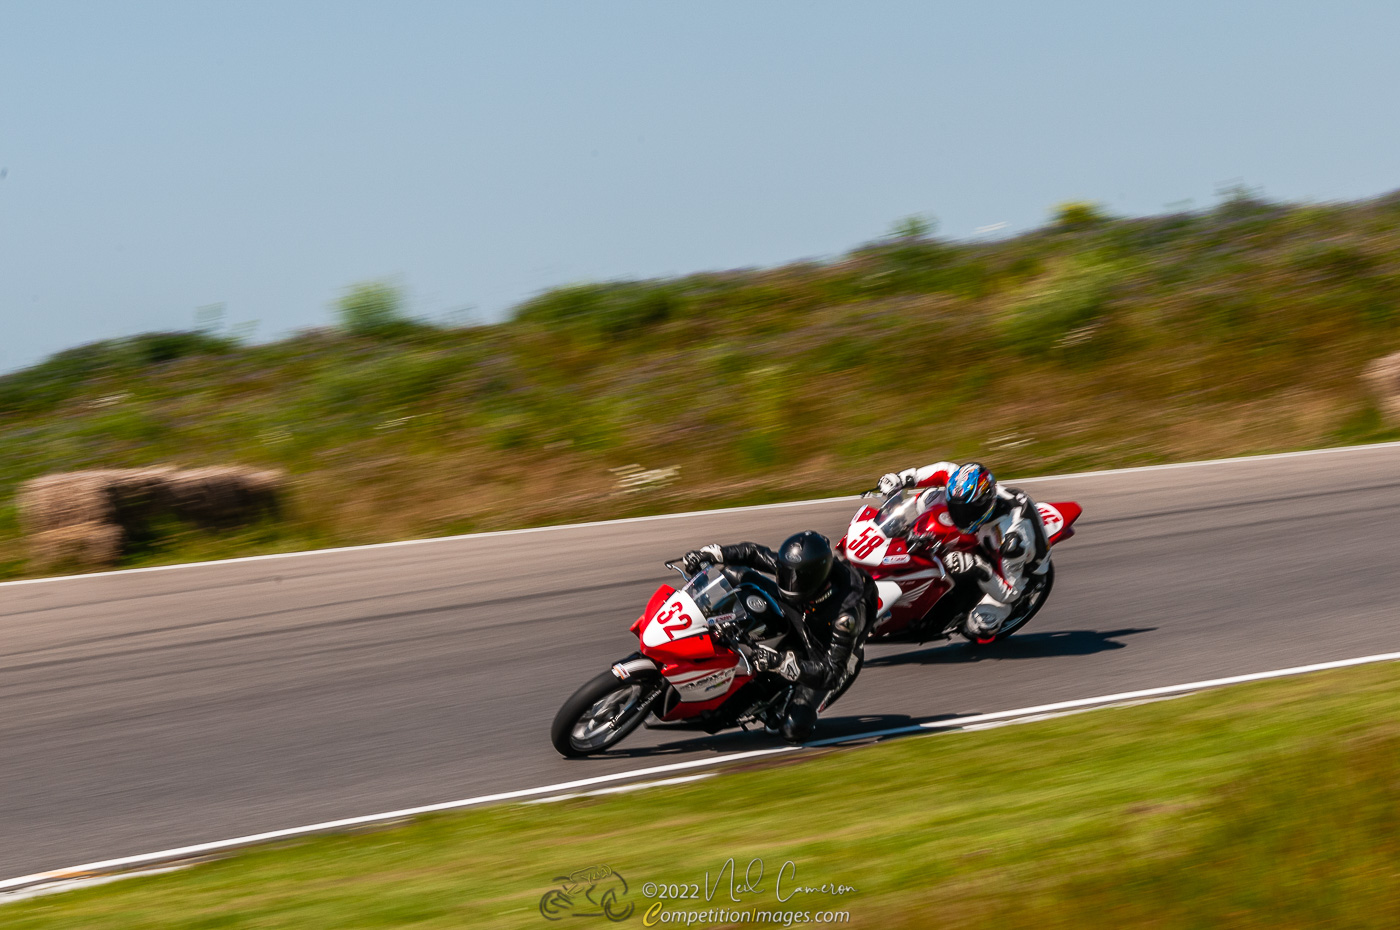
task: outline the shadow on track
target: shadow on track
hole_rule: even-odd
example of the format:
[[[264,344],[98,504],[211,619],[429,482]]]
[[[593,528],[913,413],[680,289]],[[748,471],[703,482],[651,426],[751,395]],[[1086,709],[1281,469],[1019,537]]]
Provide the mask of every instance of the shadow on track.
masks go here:
[[[754,730],[749,731],[733,730],[711,735],[699,733],[693,737],[655,746],[617,749],[592,757],[598,759],[654,758],[696,752],[721,754],[781,747],[787,744],[775,734]],[[820,740],[911,726],[979,712],[974,710],[957,713],[946,713],[921,717],[898,714],[873,714],[821,717],[813,740]],[[654,727],[651,732],[665,733],[669,730],[679,733],[689,732],[684,728]]]
[[[984,646],[974,646],[965,642],[943,643],[935,647],[867,658],[865,668],[914,664],[957,664],[990,660],[1046,658],[1060,656],[1082,656],[1124,648],[1126,644],[1115,640],[1120,637],[1154,631],[1154,628],[1127,628],[1109,631],[1060,631],[1015,635],[1001,641]]]
[[[912,664],[957,664],[996,660],[1088,655],[1126,647],[1118,638],[1156,630],[1152,628],[1126,628],[1108,631],[1054,631],[1019,635],[985,646],[974,646],[964,642],[942,643],[935,647],[878,656],[866,656],[865,669]],[[712,735],[686,728],[661,725],[649,728],[650,732],[664,736],[674,732],[678,738],[658,745],[620,748],[598,755],[597,759],[626,759],[661,758],[695,752],[720,754],[773,748],[785,745],[777,735],[759,731],[731,730]],[[850,716],[822,716],[815,738],[819,740],[911,726],[977,713],[976,709],[965,709],[956,714],[943,714],[921,717],[896,714],[874,714]]]

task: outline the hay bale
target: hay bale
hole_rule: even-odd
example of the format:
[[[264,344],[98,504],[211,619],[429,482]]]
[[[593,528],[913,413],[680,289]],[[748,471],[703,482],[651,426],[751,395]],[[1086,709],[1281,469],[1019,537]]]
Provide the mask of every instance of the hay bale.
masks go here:
[[[1400,424],[1400,353],[1394,353],[1375,360],[1368,365],[1363,373],[1363,378],[1375,393],[1386,420],[1392,424]]]
[[[140,520],[145,520],[170,508],[169,483],[178,472],[175,468],[167,466],[155,466],[150,468],[110,470],[103,473],[107,482],[105,488],[116,514],[116,522],[125,525]]]
[[[20,486],[16,499],[21,523],[30,540],[34,562],[45,567],[68,564],[92,567],[114,564],[121,555],[123,542],[149,537],[151,523],[166,515],[208,528],[222,528],[276,514],[287,486],[283,472],[230,466],[180,470],[166,465],[146,468],[94,470],[41,476]]]
[[[109,492],[110,478],[108,471],[83,471],[79,472],[45,475],[24,483],[17,492],[17,505],[21,523],[27,534],[36,534],[64,527],[111,522],[115,517],[115,509]]]
[[[112,523],[91,522],[58,527],[33,534],[29,541],[32,567],[38,570],[50,570],[59,568],[98,569],[114,565],[121,555],[124,534],[120,527]]]
[[[284,489],[285,479],[280,472],[226,466],[204,468],[175,472],[166,479],[165,488],[171,510],[177,516],[207,526],[224,526],[253,520],[277,510],[278,501]]]

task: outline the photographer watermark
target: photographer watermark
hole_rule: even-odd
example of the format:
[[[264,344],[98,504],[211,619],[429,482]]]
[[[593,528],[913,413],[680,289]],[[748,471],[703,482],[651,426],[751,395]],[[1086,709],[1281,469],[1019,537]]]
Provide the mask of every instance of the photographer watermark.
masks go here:
[[[789,927],[804,924],[849,923],[850,912],[832,907],[857,890],[853,885],[827,877],[817,880],[799,876],[797,864],[789,859],[772,871],[762,858],[753,858],[741,866],[732,856],[712,872],[708,868],[698,881],[646,881],[637,888],[642,902],[630,900],[635,894],[622,877],[605,864],[583,869],[555,879],[560,884],[541,897],[540,912],[549,921],[570,917],[601,917],[613,921],[627,920],[639,905],[643,926],[702,926],[716,923],[749,924]]]
[[[610,921],[619,922],[631,916],[636,905],[628,899],[629,887],[625,879],[605,864],[574,871],[568,875],[556,877],[557,886],[543,894],[538,909],[547,920],[560,920],[566,917],[603,917]]]

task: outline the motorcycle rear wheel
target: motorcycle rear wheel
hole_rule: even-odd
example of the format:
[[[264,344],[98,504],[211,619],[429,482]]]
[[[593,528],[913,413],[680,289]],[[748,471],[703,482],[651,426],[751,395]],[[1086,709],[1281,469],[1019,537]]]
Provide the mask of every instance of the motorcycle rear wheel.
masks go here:
[[[551,728],[551,740],[556,750],[566,757],[583,757],[610,749],[632,732],[645,718],[653,702],[647,699],[658,684],[658,676],[640,673],[621,680],[610,670],[597,676],[578,689],[564,704],[556,715]]]
[[[1008,617],[992,641],[998,643],[1026,626],[1045,603],[1053,586],[1055,569],[1052,562],[1047,569],[1037,587],[1027,594]],[[971,640],[973,646],[979,645],[976,640]]]

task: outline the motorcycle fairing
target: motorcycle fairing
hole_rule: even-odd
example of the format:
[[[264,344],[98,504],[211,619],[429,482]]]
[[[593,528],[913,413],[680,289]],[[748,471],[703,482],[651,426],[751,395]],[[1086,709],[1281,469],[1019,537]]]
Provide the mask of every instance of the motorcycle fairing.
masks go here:
[[[1045,503],[1037,503],[1037,509],[1044,527],[1048,543],[1052,546],[1074,535],[1073,524],[1083,512],[1083,508],[1075,502],[1063,502]]]
[[[852,563],[867,568],[879,565],[891,541],[881,533],[874,521],[861,521],[852,524],[843,544],[846,555]]]
[[[641,630],[641,642],[644,647],[661,647],[678,640],[701,635],[707,632],[709,628],[706,617],[689,593],[684,589],[673,592],[651,615],[643,624]]]
[[[848,558],[864,567],[874,577],[878,594],[877,611],[871,635],[878,636],[896,635],[923,619],[940,599],[953,587],[953,581],[946,573],[940,560],[906,552],[904,539],[896,538],[872,550],[868,558],[859,563],[845,543],[858,535],[857,527],[873,526],[877,513],[872,507],[863,507],[855,516],[842,547]],[[978,546],[977,537],[960,531],[953,523],[942,500],[936,500],[914,522],[910,529],[911,535],[935,537],[945,550],[974,551]],[[1048,543],[1053,545],[1073,535],[1072,525],[1083,509],[1072,501],[1037,504]],[[860,551],[870,548],[868,541]]]
[[[675,592],[675,588],[668,584],[662,584],[652,596],[643,612],[629,628],[629,632],[640,637],[640,632],[643,626]]]
[[[705,617],[689,594],[663,584],[653,595],[642,615],[631,626],[631,632],[641,639],[641,654],[659,665],[661,674],[676,692],[675,705],[660,718],[668,721],[688,718],[719,707],[739,688],[752,679],[752,670],[735,652],[717,645],[709,634]]]

